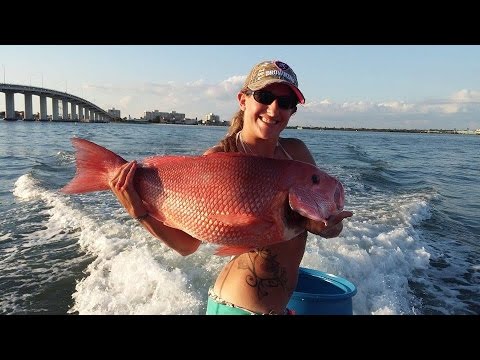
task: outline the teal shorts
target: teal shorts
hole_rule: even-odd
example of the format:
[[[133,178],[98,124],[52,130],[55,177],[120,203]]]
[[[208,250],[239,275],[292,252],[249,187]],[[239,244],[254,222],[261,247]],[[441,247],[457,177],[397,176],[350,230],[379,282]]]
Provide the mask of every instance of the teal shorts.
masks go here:
[[[206,315],[266,315],[268,314],[254,312],[225,301],[215,294],[211,288],[208,293],[208,297]],[[293,312],[287,309],[285,314],[293,314]]]
[[[233,306],[217,302],[210,297],[208,298],[206,315],[257,315],[257,314],[247,310],[245,310],[236,306]]]
[[[212,289],[210,289],[208,295],[206,315],[261,315],[258,313],[256,313],[227,302],[223,300],[219,297],[213,293]]]

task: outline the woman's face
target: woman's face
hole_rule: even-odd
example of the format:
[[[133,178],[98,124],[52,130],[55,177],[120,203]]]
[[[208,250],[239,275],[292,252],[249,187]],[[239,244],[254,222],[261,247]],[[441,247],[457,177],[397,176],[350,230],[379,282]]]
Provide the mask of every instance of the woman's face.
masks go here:
[[[279,106],[280,101],[276,99],[269,105],[258,102],[253,95],[247,95],[242,93],[237,96],[241,107],[244,111],[244,120],[243,129],[245,132],[265,140],[270,139],[278,139],[282,130],[286,127],[290,118],[295,108],[285,109]],[[288,85],[279,83],[280,84],[271,84],[260,90],[270,92],[276,96],[287,96],[295,98],[295,95]]]

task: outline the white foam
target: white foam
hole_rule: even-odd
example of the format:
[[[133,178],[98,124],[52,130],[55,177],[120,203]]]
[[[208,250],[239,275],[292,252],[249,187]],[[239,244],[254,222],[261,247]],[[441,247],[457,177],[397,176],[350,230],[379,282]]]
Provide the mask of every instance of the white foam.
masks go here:
[[[355,215],[344,222],[344,229],[340,237],[327,240],[309,233],[306,251],[301,266],[312,268],[346,278],[357,287],[357,293],[353,298],[353,314],[414,314],[418,312],[419,302],[411,294],[408,282],[415,270],[428,268],[430,255],[425,249],[419,236],[412,226],[429,217],[429,203],[417,194],[390,198],[388,204],[382,203],[382,199],[373,199],[366,207],[371,211],[352,209]],[[371,213],[372,209],[379,214]]]
[[[14,195],[25,201],[41,201],[49,205],[45,212],[50,216],[41,237],[38,233],[31,234],[30,242],[40,241],[61,233],[77,233],[79,246],[95,258],[86,269],[84,278],[79,282],[73,295],[74,304],[70,311],[83,314],[204,314],[208,287],[212,285],[218,273],[229,258],[212,255],[213,247],[204,244],[197,252],[187,257],[182,257],[146,232],[138,223],[128,217],[115,201],[112,195],[107,192],[98,194],[90,202],[88,196],[67,196],[43,189],[27,174],[17,179]],[[388,199],[372,198],[367,206],[354,205],[350,209],[354,211],[354,217],[347,219],[341,237],[325,239],[309,234],[306,251],[301,265],[343,277],[357,285],[357,293],[353,300],[354,314],[415,314],[418,310],[418,303],[411,293],[408,282],[415,270],[427,268],[430,255],[425,249],[413,225],[429,218],[429,202],[426,196],[419,194],[411,194]],[[111,200],[111,204],[102,208],[98,196],[104,196],[103,200]]]
[[[88,267],[89,275],[77,285],[77,291],[74,295],[75,305],[71,311],[77,311],[81,314],[197,314],[202,302],[197,293],[190,285],[187,276],[178,268],[170,270],[156,260],[150,251],[145,246],[139,248],[130,247],[109,257],[100,257]]]
[[[6,234],[0,235],[0,241],[6,241],[11,239],[12,233],[4,233]]]
[[[205,245],[196,253],[188,257],[181,256],[151,236],[135,221],[129,218],[119,206],[107,213],[104,208],[98,206],[98,196],[114,196],[107,193],[96,194],[92,207],[83,196],[67,196],[41,188],[30,175],[23,175],[16,181],[14,195],[25,201],[45,203],[49,208],[43,210],[49,216],[44,229],[25,236],[25,246],[32,246],[61,233],[77,233],[78,243],[83,250],[95,257],[87,267],[84,278],[76,284],[76,291],[72,296],[75,302],[69,312],[84,314],[197,314],[204,313],[208,287],[227,259],[222,257],[211,260],[213,249]],[[79,209],[74,208],[81,197],[82,203]]]
[[[25,200],[31,200],[40,197],[42,192],[37,186],[38,182],[29,174],[24,174],[18,178],[14,185],[13,195],[20,199]]]

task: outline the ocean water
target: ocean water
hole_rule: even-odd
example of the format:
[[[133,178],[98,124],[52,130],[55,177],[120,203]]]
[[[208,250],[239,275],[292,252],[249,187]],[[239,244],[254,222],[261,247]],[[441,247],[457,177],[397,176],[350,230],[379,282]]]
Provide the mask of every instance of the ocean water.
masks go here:
[[[78,195],[63,195],[57,191],[75,175],[75,160],[70,138],[75,136],[88,139],[108,148],[129,160],[164,154],[199,154],[222,138],[228,128],[216,127],[134,124],[103,124],[0,121],[0,314],[204,314],[208,290],[228,258],[213,256],[207,245],[188,257],[182,257],[153,237],[125,212],[111,192],[107,191]],[[355,216],[346,220],[341,237],[324,239],[309,233],[306,251],[301,265],[343,277],[355,284],[358,293],[352,298],[354,315],[399,314],[403,315],[458,314],[480,314],[480,136],[331,131],[285,130],[284,136],[298,137],[308,145],[319,167],[338,177],[345,186],[346,200],[345,209],[353,211]]]

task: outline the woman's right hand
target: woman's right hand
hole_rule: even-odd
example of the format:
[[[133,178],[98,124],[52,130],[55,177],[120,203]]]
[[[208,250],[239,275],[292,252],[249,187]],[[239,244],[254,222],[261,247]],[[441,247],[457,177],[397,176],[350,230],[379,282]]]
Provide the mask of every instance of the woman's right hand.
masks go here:
[[[131,216],[135,218],[141,217],[148,212],[144,205],[133,184],[134,175],[137,168],[137,161],[132,161],[121,166],[117,173],[109,182],[109,186],[120,202]],[[179,253],[184,256],[191,254],[196,251],[201,243],[201,241],[182,231],[165,225],[151,216],[147,216],[141,220],[141,223],[151,234],[160,239],[167,245]]]
[[[120,168],[113,178],[109,182],[109,186],[120,202],[125,208],[131,217],[136,218],[142,216],[147,213],[147,211],[140,197],[134,187],[133,182],[134,175],[137,168],[137,161],[131,161],[121,166]]]

